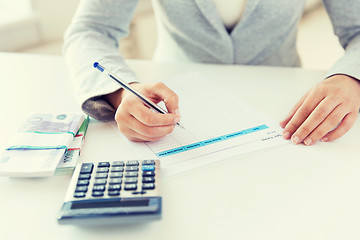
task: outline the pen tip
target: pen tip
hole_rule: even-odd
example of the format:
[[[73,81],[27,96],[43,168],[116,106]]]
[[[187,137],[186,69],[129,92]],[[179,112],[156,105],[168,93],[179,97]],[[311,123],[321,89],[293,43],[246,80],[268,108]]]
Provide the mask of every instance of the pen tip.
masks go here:
[[[177,125],[184,129],[186,128],[179,122],[178,121]]]

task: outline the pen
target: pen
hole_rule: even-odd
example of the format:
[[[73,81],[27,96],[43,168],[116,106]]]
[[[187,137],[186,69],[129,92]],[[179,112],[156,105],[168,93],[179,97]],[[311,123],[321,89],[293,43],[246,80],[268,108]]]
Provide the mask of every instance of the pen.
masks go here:
[[[97,62],[96,62],[93,64],[94,68],[95,68],[104,73],[105,73],[112,79],[119,84],[125,89],[129,91],[139,98],[146,106],[154,110],[159,113],[163,114],[167,114],[168,112],[141,94],[133,88],[127,83],[122,80],[114,74],[107,70],[101,65]],[[182,128],[184,128],[184,127],[180,122],[176,123],[176,124]]]

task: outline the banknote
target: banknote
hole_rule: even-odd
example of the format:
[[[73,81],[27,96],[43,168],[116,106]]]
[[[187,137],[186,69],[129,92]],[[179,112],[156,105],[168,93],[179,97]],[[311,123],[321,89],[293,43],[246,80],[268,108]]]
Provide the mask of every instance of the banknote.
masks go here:
[[[74,113],[49,114],[39,113],[31,113],[27,118],[22,126],[19,130],[21,132],[31,132],[52,133],[56,133],[69,132],[75,135],[82,123],[84,119],[84,114]]]
[[[0,153],[0,176],[27,177],[41,177],[54,175],[56,168],[66,155],[67,151],[74,141],[74,139],[79,139],[76,136],[80,127],[84,121],[84,114],[80,113],[63,113],[59,114],[41,113],[32,113],[27,117],[17,133],[13,137],[9,142],[5,150]]]

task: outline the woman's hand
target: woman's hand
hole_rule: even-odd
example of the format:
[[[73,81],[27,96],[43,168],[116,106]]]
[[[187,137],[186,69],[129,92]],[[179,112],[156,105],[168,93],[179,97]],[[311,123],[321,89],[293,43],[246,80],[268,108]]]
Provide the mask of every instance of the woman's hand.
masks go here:
[[[293,108],[288,115],[280,124],[284,129],[283,134],[284,139],[290,139],[295,144],[303,142],[309,146],[320,140],[324,142],[336,139],[344,135],[353,125],[359,113],[360,103],[360,82],[354,78],[341,74],[332,76],[318,84],[305,95],[300,100]]]
[[[155,112],[144,105],[140,99],[139,99],[133,94],[125,90],[121,89],[113,93],[106,96],[106,99],[117,109],[115,117],[119,130],[130,140],[135,141],[154,141],[159,139],[172,132],[175,126],[180,120],[180,116],[178,108],[178,96],[164,84],[159,82],[160,83],[146,84],[141,84],[137,83],[131,84],[134,88],[156,104],[162,101],[164,102],[169,114],[162,114]]]

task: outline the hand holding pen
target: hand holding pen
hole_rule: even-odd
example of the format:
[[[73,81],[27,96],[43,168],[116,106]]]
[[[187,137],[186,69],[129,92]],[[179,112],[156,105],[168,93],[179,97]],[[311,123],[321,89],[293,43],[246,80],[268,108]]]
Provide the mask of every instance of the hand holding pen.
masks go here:
[[[178,96],[163,83],[144,84],[136,83],[130,85],[123,81],[112,73],[106,70],[104,67],[95,62],[94,67],[105,73],[113,80],[122,86],[122,88],[115,92],[105,96],[105,99],[113,105],[117,109],[115,117],[119,130],[129,139],[133,141],[154,141],[159,139],[172,132],[175,126],[183,127],[180,122],[180,116],[178,108]],[[156,104],[162,101],[165,103],[167,110],[162,109]]]

